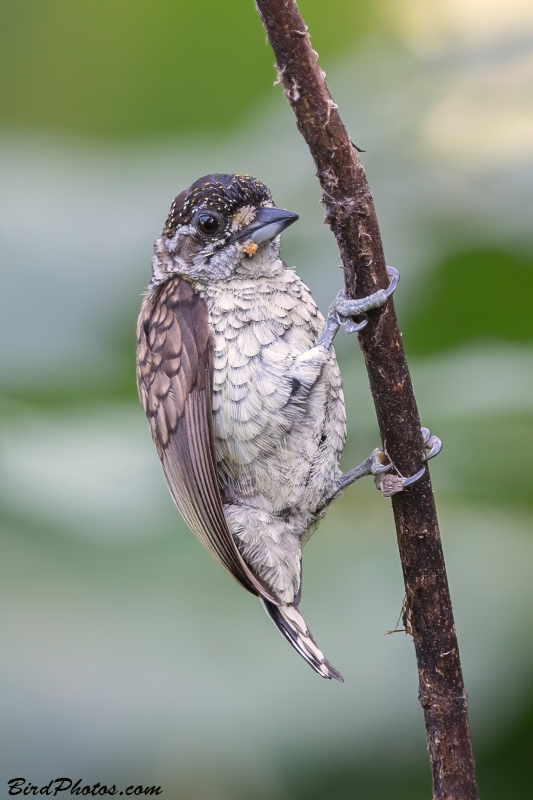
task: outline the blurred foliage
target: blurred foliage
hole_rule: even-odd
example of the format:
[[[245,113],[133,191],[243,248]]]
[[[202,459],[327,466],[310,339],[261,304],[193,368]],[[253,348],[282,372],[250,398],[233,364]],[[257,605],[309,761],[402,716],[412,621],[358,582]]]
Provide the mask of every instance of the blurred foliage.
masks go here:
[[[426,800],[431,795],[431,780],[428,763],[407,759],[396,763],[394,767],[382,771],[378,762],[348,766],[346,760],[342,759],[337,764],[315,764],[303,774],[296,774],[288,770],[286,779],[289,789],[287,793],[291,800],[313,800],[326,797],[330,800]],[[533,779],[533,699],[527,698],[521,718],[494,744],[486,748],[477,759],[476,768],[480,797],[484,800],[525,800],[531,797]]]
[[[478,784],[482,800],[525,800],[533,795],[533,697],[525,700],[521,717],[515,725],[494,744],[484,752],[482,757],[478,762]]]
[[[440,421],[439,434],[446,444],[446,466],[451,490],[470,501],[486,505],[500,503],[517,506],[533,506],[531,479],[533,472],[533,415],[529,413],[484,415],[456,420],[452,423]],[[465,458],[465,453],[469,454],[470,458]]]
[[[289,795],[292,800],[313,800],[326,797],[330,800],[427,800],[431,794],[431,779],[428,764],[406,765],[398,764],[393,768],[385,771],[381,770],[378,763],[370,763],[365,766],[350,768],[344,760],[337,764],[322,765],[322,769],[315,774],[303,776],[292,784]]]
[[[533,315],[531,311],[531,299],[533,295],[533,257],[529,254],[525,255],[511,252],[487,250],[473,250],[452,255],[432,272],[427,285],[421,293],[424,301],[403,326],[404,340],[408,355],[424,355],[452,348],[464,342],[480,340],[501,340],[517,342],[533,342]]]
[[[200,3],[178,0],[21,0],[4,2],[0,6],[0,94],[1,118],[6,122],[90,135],[135,137],[148,134],[169,135],[193,130],[209,132],[223,129],[243,118],[269,94],[275,76],[273,55],[267,44],[252,0],[235,0],[221,5],[220,0],[204,0]],[[313,42],[325,61],[353,44],[354,36],[363,37],[375,23],[379,5],[357,0],[330,0],[328,4],[302,0],[300,7],[313,33]],[[327,22],[333,16],[344,23],[334,27]]]
[[[428,764],[406,760],[387,770],[380,769],[379,763],[360,764],[350,768],[344,759],[335,764],[316,765],[304,775],[288,775],[287,782],[290,788],[288,794],[291,800],[313,800],[326,797],[330,800],[427,800],[431,793],[431,780]],[[533,703],[529,700],[520,719],[496,744],[486,749],[476,763],[478,786],[482,800],[526,800],[531,797],[533,782]]]

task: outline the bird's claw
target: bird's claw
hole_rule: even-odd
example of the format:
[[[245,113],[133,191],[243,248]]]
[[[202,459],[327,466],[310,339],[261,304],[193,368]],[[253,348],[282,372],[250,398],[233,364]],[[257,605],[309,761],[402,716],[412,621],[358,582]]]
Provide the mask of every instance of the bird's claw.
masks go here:
[[[421,431],[425,448],[428,452],[424,456],[424,461],[428,461],[438,455],[442,449],[442,441],[436,436],[432,435],[429,429],[421,426]]]
[[[385,291],[387,299],[393,294],[397,287],[399,283],[400,277],[400,272],[395,268],[387,265],[386,269],[387,273],[391,280],[390,279],[389,285]]]
[[[357,323],[350,319],[348,319],[343,323],[346,333],[351,334],[357,332],[363,329],[368,323],[366,319],[359,323]]]
[[[384,305],[392,295],[397,287],[400,277],[399,272],[393,267],[387,266],[387,273],[390,278],[389,286],[383,290],[379,290],[366,297],[358,299],[347,299],[341,290],[330,307],[330,313],[335,315],[340,323],[343,324],[348,333],[353,333],[358,331],[366,326],[367,320],[357,323],[353,321],[353,317],[359,316],[373,309],[378,308]]]

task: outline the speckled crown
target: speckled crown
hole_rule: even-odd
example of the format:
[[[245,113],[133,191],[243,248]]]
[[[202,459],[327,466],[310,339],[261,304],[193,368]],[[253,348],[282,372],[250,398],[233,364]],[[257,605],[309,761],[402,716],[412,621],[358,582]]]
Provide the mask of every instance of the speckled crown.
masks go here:
[[[176,197],[171,206],[163,231],[164,235],[172,237],[179,225],[188,224],[197,210],[203,207],[211,208],[227,216],[231,215],[237,209],[247,205],[259,206],[272,202],[272,196],[269,189],[263,183],[249,175],[229,174],[210,174],[199,179]]]

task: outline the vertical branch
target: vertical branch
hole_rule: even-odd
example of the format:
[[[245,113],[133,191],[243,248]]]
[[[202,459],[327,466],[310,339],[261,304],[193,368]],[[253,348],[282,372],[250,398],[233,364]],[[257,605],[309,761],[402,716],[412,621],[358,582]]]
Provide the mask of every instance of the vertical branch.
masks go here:
[[[428,471],[424,477],[404,492],[394,496],[392,502],[406,591],[405,622],[414,642],[419,674],[419,699],[423,709],[433,780],[433,797],[437,800],[478,800],[465,692],[435,505]],[[343,263],[346,297],[362,297],[388,285],[385,260],[376,213],[364,170],[329,92],[304,22],[294,0],[255,0],[276,57],[278,79],[295,114],[298,128],[308,145],[314,159],[323,194],[326,217],[337,241]],[[393,303],[389,301],[386,306],[368,313],[369,323],[358,336],[364,356],[382,439],[389,456],[403,475],[415,474],[423,465],[424,448],[420,430],[420,421]]]

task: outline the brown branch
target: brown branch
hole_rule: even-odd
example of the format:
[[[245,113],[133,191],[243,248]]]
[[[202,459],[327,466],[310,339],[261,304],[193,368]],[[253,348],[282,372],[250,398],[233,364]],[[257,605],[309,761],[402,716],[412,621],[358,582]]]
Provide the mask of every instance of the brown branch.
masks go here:
[[[394,496],[392,502],[406,590],[404,626],[413,636],[419,673],[419,700],[423,708],[433,779],[433,798],[441,800],[474,800],[478,797],[467,710],[467,700],[463,682],[456,633],[434,500],[429,475],[427,471],[425,476],[406,491]],[[255,0],[276,57],[278,79],[295,114],[298,128],[308,145],[315,162],[323,194],[326,218],[337,240],[343,264],[346,295],[360,298],[388,285],[384,255],[376,213],[364,170],[329,92],[304,22],[294,0]],[[384,308],[369,313],[369,323],[358,337],[364,355],[382,439],[388,454],[403,475],[412,475],[422,468],[424,451],[418,412],[393,304],[389,302]]]

